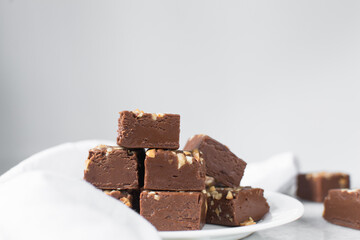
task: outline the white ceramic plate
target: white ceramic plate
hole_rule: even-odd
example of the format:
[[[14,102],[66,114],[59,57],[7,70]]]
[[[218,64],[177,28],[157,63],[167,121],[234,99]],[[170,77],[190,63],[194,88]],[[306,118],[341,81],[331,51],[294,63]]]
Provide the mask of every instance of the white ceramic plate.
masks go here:
[[[160,232],[160,236],[164,239],[174,240],[177,239],[219,239],[226,240],[243,238],[257,231],[263,230],[279,226],[296,220],[302,216],[304,212],[304,208],[302,203],[295,199],[286,195],[274,192],[265,192],[264,194],[270,206],[270,212],[261,221],[254,225],[239,227],[229,227],[207,224],[205,226],[202,230],[190,231],[164,231]]]

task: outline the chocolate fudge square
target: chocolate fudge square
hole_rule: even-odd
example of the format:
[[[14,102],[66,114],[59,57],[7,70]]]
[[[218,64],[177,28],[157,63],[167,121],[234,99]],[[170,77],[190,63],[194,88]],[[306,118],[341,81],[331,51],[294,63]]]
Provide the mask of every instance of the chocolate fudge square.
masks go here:
[[[169,150],[155,149],[149,149],[146,153],[145,164],[144,189],[159,190],[170,190],[177,191],[181,190],[188,191],[200,191],[205,189],[205,164],[200,152],[196,149],[192,151]]]
[[[201,230],[205,223],[206,207],[206,195],[201,192],[176,192],[152,191],[144,190],[140,196],[140,215],[147,219],[158,231],[170,231],[193,230]]]
[[[253,224],[262,219],[269,210],[269,206],[263,195],[263,189],[247,187],[225,188],[211,186],[207,191],[207,200],[208,208],[207,212],[206,223],[230,226],[244,226]]]
[[[117,144],[120,146],[128,148],[154,148],[175,149],[179,149],[180,120],[180,115],[174,114],[157,114],[145,113],[142,111],[136,110],[138,111],[124,111],[120,112],[118,131]]]
[[[331,223],[342,226],[356,229],[360,230],[360,189],[351,190],[345,189],[334,189],[329,191],[327,196],[324,201],[324,210],[323,215],[324,219]]]
[[[322,202],[330,189],[345,188],[350,188],[350,179],[348,174],[340,173],[316,172],[318,173],[299,174],[297,178],[297,196],[305,200],[313,201],[318,202]]]
[[[246,165],[246,162],[239,158],[233,153],[224,145],[210,137],[206,135],[196,135],[190,138],[185,145],[184,150],[189,151],[196,149],[200,150],[202,152],[206,167],[206,174],[209,176],[214,178],[216,182],[226,186],[232,187],[236,187],[240,185],[240,182],[243,176]]]
[[[145,155],[144,149],[129,150],[118,146],[112,146],[101,145],[89,150],[89,155],[86,161],[86,168],[84,171],[84,179],[98,188],[103,189],[108,189],[112,190],[117,189],[137,189],[143,185],[143,163]]]

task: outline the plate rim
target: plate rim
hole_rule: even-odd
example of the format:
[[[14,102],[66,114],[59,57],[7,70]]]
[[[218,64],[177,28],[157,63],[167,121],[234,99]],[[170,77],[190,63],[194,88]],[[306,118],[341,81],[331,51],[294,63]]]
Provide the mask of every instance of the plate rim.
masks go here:
[[[289,217],[285,217],[281,219],[277,219],[276,221],[264,222],[266,223],[261,222],[255,225],[236,227],[232,227],[221,229],[196,230],[186,231],[159,231],[159,236],[164,239],[194,238],[205,237],[222,237],[240,234],[251,233],[268,229],[280,226],[294,221],[300,218],[304,213],[304,206],[299,200],[295,198],[281,193],[269,191],[264,191],[265,198],[270,199],[269,202],[271,202],[272,196],[282,199],[295,206],[292,210],[295,212]],[[270,213],[271,215],[271,208]]]

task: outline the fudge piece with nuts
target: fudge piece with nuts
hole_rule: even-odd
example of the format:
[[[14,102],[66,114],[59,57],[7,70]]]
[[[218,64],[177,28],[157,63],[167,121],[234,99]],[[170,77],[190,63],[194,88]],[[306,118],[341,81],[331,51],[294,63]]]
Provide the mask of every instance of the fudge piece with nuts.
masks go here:
[[[140,196],[140,215],[147,219],[158,231],[170,231],[193,230],[201,230],[205,223],[206,209],[206,195],[202,192],[176,192],[152,191],[144,190]]]
[[[197,149],[190,151],[171,150],[153,149],[149,149],[146,153],[146,155],[144,164],[145,166],[144,189],[177,191],[181,190],[188,191],[200,191],[205,189],[205,164],[201,154]]]
[[[298,197],[306,200],[318,202],[322,202],[330,189],[345,188],[350,188],[350,179],[348,174],[342,173],[317,172],[316,173],[300,174],[297,177],[297,195]]]
[[[244,226],[253,224],[262,219],[269,210],[269,206],[263,195],[263,189],[247,187],[225,188],[213,186],[207,189],[207,200],[208,208],[207,212],[206,223],[230,226]]]
[[[208,136],[200,134],[201,135],[196,135],[190,138],[185,145],[184,150],[190,151],[194,149],[199,149],[202,153],[205,161],[206,167],[206,174],[209,176],[214,178],[216,182],[222,185],[232,187],[236,187],[240,185],[240,182],[243,176],[246,165],[246,162],[239,158],[233,153],[224,145]]]
[[[124,204],[129,207],[137,211],[139,211],[139,191],[135,190],[104,190],[104,193],[107,194],[107,195],[119,200]]]
[[[154,148],[175,149],[179,149],[180,120],[180,115],[174,114],[157,114],[145,113],[142,111],[137,110],[135,111],[124,111],[120,112],[120,116],[118,122],[118,130],[117,145],[129,148]]]
[[[329,190],[328,194],[324,201],[324,210],[323,215],[324,219],[331,223],[342,226],[356,229],[360,229],[360,189],[351,190],[345,189],[332,189],[334,190]]]
[[[89,150],[89,155],[86,161],[86,167],[84,171],[84,179],[96,187],[102,189],[137,189],[143,186],[143,163],[145,155],[144,149],[135,149],[131,150],[116,146],[99,145],[99,146]]]

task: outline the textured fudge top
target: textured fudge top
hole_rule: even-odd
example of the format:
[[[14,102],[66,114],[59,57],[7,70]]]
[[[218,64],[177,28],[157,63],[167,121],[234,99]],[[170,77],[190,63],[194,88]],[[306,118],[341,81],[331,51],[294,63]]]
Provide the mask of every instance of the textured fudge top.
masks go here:
[[[230,200],[236,198],[236,196],[240,193],[250,190],[256,194],[261,195],[263,195],[263,189],[257,188],[252,188],[248,186],[244,187],[241,187],[241,186],[233,188],[229,187],[215,187],[213,186],[209,188],[206,191],[208,197],[211,197],[216,200],[225,199]]]
[[[138,109],[135,109],[137,110],[131,112],[138,118],[146,117],[151,115],[152,120],[156,121],[157,120],[164,117],[166,115],[163,113],[145,113],[145,112]],[[174,115],[172,114],[165,114],[168,115]],[[128,111],[124,111],[122,112],[126,112]],[[120,113],[121,115],[121,112]]]
[[[105,155],[105,156],[109,156],[112,152],[119,150],[126,150],[128,155],[133,155],[134,152],[137,152],[142,149],[126,149],[120,146],[113,146],[105,145],[101,144],[89,150],[89,153],[94,152],[94,153],[99,152],[106,152]],[[88,167],[88,166],[90,159],[90,155],[87,160],[85,162],[85,171]]]
[[[143,190],[142,193],[152,197],[156,200],[160,200],[161,196],[178,196],[191,195],[195,194],[196,195],[200,195],[205,193],[205,191],[201,192],[193,191],[161,191],[155,190],[157,191],[147,190]]]
[[[340,194],[346,196],[344,195],[351,196],[353,198],[359,198],[359,202],[360,200],[360,189],[333,189],[329,190],[329,196],[331,196],[333,194]]]
[[[125,148],[118,146],[112,146],[106,145],[100,144],[102,145],[99,145],[89,150],[90,151],[106,151],[106,155],[107,155],[113,151],[116,150],[121,150]]]
[[[345,173],[335,172],[326,172],[322,171],[320,172],[316,172],[304,174],[298,174],[301,175],[305,175],[306,179],[317,178],[324,178],[341,177],[345,177],[349,176],[349,175]]]
[[[198,149],[194,149],[193,151],[170,150],[156,149],[150,149],[146,152],[146,156],[150,158],[155,158],[156,154],[162,153],[164,154],[169,153],[177,157],[178,165],[178,170],[186,164],[193,164],[194,160],[203,164],[204,160],[201,155],[201,154]],[[169,162],[170,164],[173,162]],[[173,160],[168,160],[171,161]]]
[[[341,189],[340,188],[341,192],[346,192],[352,194],[360,193],[360,189]]]
[[[129,148],[156,148],[175,149],[179,148],[180,122],[180,115],[176,114],[150,113],[145,113],[142,111],[137,110],[135,111],[124,111],[120,112],[118,134],[117,141],[118,145]]]
[[[89,153],[94,152],[101,152],[106,151],[106,153],[105,155],[107,156],[112,152],[115,150],[122,150],[123,148],[119,146],[110,146],[101,144],[89,150]],[[85,171],[88,170],[89,165],[90,161],[90,154],[89,156],[85,162]]]

